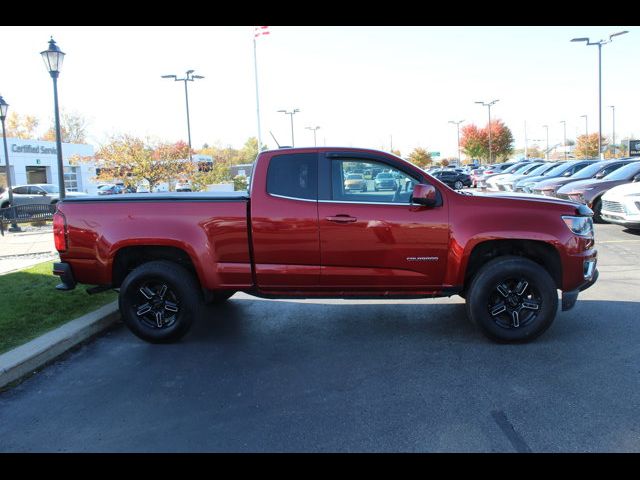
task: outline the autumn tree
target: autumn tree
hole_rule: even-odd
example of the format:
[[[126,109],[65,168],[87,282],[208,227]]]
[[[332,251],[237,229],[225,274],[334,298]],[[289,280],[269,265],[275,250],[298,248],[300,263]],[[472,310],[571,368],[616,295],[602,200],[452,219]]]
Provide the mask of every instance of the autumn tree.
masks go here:
[[[79,144],[86,143],[87,130],[88,122],[85,117],[77,113],[69,113],[62,111],[60,122],[61,141],[67,143],[74,143]],[[55,121],[52,121],[52,124],[41,138],[41,140],[50,141],[56,141]]]
[[[491,122],[491,124],[482,129],[479,128],[473,124],[469,124],[462,127],[460,144],[464,153],[471,158],[476,158],[488,161],[491,159],[501,161],[505,161],[513,152],[513,145],[514,141],[512,132],[501,120],[497,119]],[[489,153],[489,128],[491,132],[491,156]]]
[[[513,152],[513,147],[514,139],[511,131],[501,120],[497,119],[484,129],[487,130],[487,142],[488,140],[488,127],[491,131],[491,158],[504,162]]]
[[[598,145],[598,133],[594,133],[587,135],[582,135],[577,137],[577,143],[575,149],[575,154],[576,158],[599,158]],[[602,146],[606,145],[607,140],[604,136],[602,139]]]
[[[194,190],[199,191],[203,190],[210,184],[230,183],[232,179],[231,175],[230,164],[222,161],[214,161],[213,165],[211,169],[193,172],[190,178],[191,185]]]
[[[477,159],[488,158],[488,138],[487,133],[473,124],[467,124],[461,128],[461,134],[460,145],[462,150],[468,158]]]
[[[80,161],[95,163],[98,173],[95,179],[103,181],[109,181],[120,180],[130,186],[134,186],[144,181],[148,182],[150,192],[161,183],[171,181],[181,177],[187,178],[192,175],[195,166],[191,162],[178,160],[174,158],[160,159],[161,154],[155,151],[158,146],[160,153],[169,149],[166,144],[155,145],[149,140],[145,140],[126,134],[120,134],[110,138],[109,142],[101,146],[94,156],[81,158]]]
[[[401,151],[397,149],[392,149],[390,153],[392,153],[392,154],[397,156],[401,158]]]
[[[421,168],[423,168],[431,164],[432,164],[433,160],[429,152],[425,149],[420,147],[416,147],[409,155],[408,160],[415,165]]]
[[[39,121],[35,116],[29,115],[21,115],[14,111],[9,114],[6,120],[6,137],[25,139],[37,139],[36,131]]]

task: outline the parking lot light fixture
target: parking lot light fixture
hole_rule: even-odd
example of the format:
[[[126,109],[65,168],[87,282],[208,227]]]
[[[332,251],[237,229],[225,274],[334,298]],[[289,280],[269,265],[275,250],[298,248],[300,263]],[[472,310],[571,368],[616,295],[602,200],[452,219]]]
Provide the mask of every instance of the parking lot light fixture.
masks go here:
[[[189,103],[188,99],[188,95],[187,82],[205,78],[204,76],[198,75],[194,75],[194,70],[190,69],[192,70],[187,70],[184,78],[178,78],[177,75],[162,75],[161,78],[170,79],[174,79],[174,81],[183,81],[185,90],[186,113],[187,119],[188,140],[189,150],[189,160],[192,160],[192,154],[191,152],[192,148],[190,126]]]
[[[458,121],[450,121],[447,123],[455,124],[457,128],[457,142],[458,160],[458,164],[461,164],[460,142],[460,136],[459,125],[465,121],[466,120],[462,120]]]
[[[315,126],[317,127],[305,127],[306,129],[311,130],[313,131],[314,139],[314,147],[317,146],[316,137],[316,132],[319,128],[320,130],[320,126]]]
[[[57,160],[59,191],[59,197],[60,201],[64,200],[65,196],[64,169],[62,155],[61,135],[58,98],[57,81],[62,64],[64,59],[65,53],[61,51],[51,36],[47,50],[40,52],[46,67],[53,81],[54,95],[54,108],[55,122],[56,140]]]
[[[548,137],[549,139],[548,132],[549,128],[548,125],[543,125],[542,127],[546,129],[546,144],[545,157],[546,161],[549,161],[549,142]]]
[[[562,120],[564,121],[560,121],[561,124],[563,124],[563,140],[564,154],[564,158],[566,162],[567,158],[567,149],[566,130],[566,121]]]
[[[491,110],[491,106],[498,102],[499,100],[500,99],[496,99],[492,101],[487,103],[482,101],[475,101],[474,103],[483,105],[484,106],[488,107],[488,114],[489,122],[488,126],[489,136],[489,164],[493,163],[492,162],[492,145],[491,122],[491,116],[490,112]]]
[[[586,42],[587,46],[598,45],[598,106],[599,118],[598,141],[598,155],[600,159],[603,159],[602,144],[602,76],[601,59],[602,45],[612,42],[612,38],[629,32],[625,30],[611,34],[608,40],[600,40],[596,42],[591,42],[589,38],[585,37],[573,38],[570,42]]]
[[[278,112],[284,113],[288,115],[290,115],[291,125],[291,141],[292,147],[295,147],[294,138],[294,134],[293,117],[296,113],[300,112],[300,109],[296,108],[291,111],[283,110],[278,110]]]
[[[1,95],[0,98],[0,120],[2,124],[2,129],[5,159],[6,177],[9,200],[9,204],[13,207],[13,196],[8,151],[6,137],[5,122],[9,106]],[[14,232],[22,231],[13,217],[9,231]]]

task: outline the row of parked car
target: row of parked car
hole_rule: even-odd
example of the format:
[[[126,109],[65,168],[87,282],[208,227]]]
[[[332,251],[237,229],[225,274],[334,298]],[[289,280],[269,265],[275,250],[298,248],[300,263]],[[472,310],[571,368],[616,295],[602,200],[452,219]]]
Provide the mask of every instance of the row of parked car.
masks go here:
[[[490,166],[482,171],[472,173],[472,179],[478,187],[490,191],[518,192],[570,200],[588,205],[594,212],[594,221],[616,223],[632,228],[640,229],[640,158],[629,157],[620,159],[604,160],[593,159],[575,160],[560,162],[546,162],[542,160],[511,162]]]

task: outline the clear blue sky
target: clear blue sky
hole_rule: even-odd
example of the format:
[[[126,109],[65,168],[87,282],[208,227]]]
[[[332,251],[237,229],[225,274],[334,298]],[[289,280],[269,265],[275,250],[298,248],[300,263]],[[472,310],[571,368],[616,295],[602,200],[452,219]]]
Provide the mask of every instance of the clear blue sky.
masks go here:
[[[597,47],[569,41],[575,37],[589,37],[595,42],[623,29],[630,32],[603,46],[603,134],[610,136],[612,128],[611,104],[616,106],[616,138],[640,134],[638,80],[640,72],[640,28],[623,26],[539,27],[270,27],[271,34],[257,40],[263,141],[273,147],[270,129],[282,144],[290,144],[290,118],[276,110],[300,108],[294,118],[296,146],[313,145],[313,133],[304,126],[318,126],[318,144],[389,148],[390,138],[404,156],[417,145],[453,157],[456,151],[456,128],[447,121],[460,120],[485,126],[488,110],[473,101],[500,99],[492,109],[492,118],[502,119],[514,133],[517,148],[523,148],[525,120],[530,141],[541,138],[540,147],[545,143],[544,123],[549,125],[549,144],[562,142],[562,120],[566,120],[568,139],[584,132],[584,114],[588,115],[589,132],[597,132]],[[37,115],[45,131],[53,112],[52,85],[39,54],[52,34],[66,56],[59,80],[60,104],[65,110],[82,114],[90,120],[90,143],[97,145],[111,133],[126,132],[173,141],[187,138],[183,83],[159,78],[164,74],[182,74],[190,68],[207,78],[189,84],[193,147],[198,148],[204,143],[240,146],[257,131],[253,61],[253,27],[38,27],[1,27],[0,93],[16,113]]]

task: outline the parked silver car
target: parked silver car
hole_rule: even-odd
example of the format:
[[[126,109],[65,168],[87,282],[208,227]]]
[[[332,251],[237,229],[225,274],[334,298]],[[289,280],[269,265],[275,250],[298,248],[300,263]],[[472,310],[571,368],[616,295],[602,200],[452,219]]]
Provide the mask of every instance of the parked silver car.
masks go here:
[[[51,184],[31,184],[29,185],[20,185],[12,187],[13,201],[13,205],[36,204],[51,204],[59,201],[59,189],[57,185]],[[7,188],[0,196],[0,208],[5,208],[9,206],[9,193]],[[87,195],[82,192],[67,192],[64,193],[69,197],[76,196]]]

